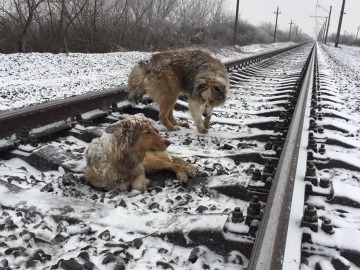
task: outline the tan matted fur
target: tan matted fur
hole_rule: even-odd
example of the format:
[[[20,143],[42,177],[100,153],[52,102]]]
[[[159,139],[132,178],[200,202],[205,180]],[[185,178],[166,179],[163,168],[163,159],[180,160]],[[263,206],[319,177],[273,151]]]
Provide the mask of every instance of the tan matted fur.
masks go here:
[[[207,133],[210,126],[210,120],[212,113],[214,107],[221,106],[225,102],[229,86],[229,81],[228,74],[223,64],[209,54],[199,50],[194,51],[188,51],[166,52],[153,55],[151,59],[146,61],[142,61],[133,67],[128,79],[128,97],[130,101],[134,101],[146,93],[159,105],[159,120],[170,130],[178,130],[180,123],[173,117],[173,108],[180,94],[182,93],[187,95],[189,100],[189,109],[199,132],[203,133]]]
[[[169,153],[165,151],[170,143],[157,132],[152,126],[149,120],[141,114],[138,114],[128,117],[113,124],[108,126],[102,136],[94,139],[85,150],[85,157],[87,165],[85,169],[85,179],[93,186],[98,188],[128,190],[131,188],[143,191],[147,188],[149,181],[146,177],[146,173],[152,173],[163,170],[169,170],[174,172],[182,183],[186,183],[189,176],[195,176],[196,172],[196,168],[180,158],[169,155]]]

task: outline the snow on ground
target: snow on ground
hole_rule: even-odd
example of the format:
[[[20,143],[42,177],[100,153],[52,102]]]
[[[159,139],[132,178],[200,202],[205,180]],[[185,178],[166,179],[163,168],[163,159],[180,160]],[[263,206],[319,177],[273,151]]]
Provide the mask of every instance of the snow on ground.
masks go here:
[[[22,211],[14,209],[4,210],[0,217],[0,225],[6,223],[0,235],[0,252],[5,253],[8,262],[15,270],[33,262],[28,257],[40,244],[45,254],[39,255],[43,264],[37,263],[33,269],[40,269],[44,266],[50,267],[62,259],[68,260],[90,254],[92,262],[99,267],[94,269],[115,269],[112,264],[103,262],[112,258],[110,253],[117,254],[127,262],[127,269],[149,269],[160,263],[169,262],[176,269],[242,269],[240,259],[246,266],[247,258],[235,250],[224,256],[220,256],[204,246],[199,246],[199,259],[191,265],[188,258],[194,248],[182,247],[156,237],[156,233],[180,230],[186,235],[193,227],[221,231],[232,209],[239,206],[243,212],[247,207],[247,202],[224,195],[210,188],[203,186],[187,190],[175,181],[168,181],[162,189],[156,188],[143,194],[133,191],[124,193],[114,192],[104,193],[92,188],[73,177],[65,175],[63,169],[42,172],[37,170],[19,158],[0,160],[0,204],[25,208],[30,205],[42,212],[31,211],[23,217]],[[127,75],[132,65],[139,60],[149,57],[150,53],[128,52],[130,53],[54,55],[50,54],[26,54],[2,55],[1,74],[7,74],[5,78],[1,76],[2,105],[7,109],[83,93],[87,91],[100,90],[125,84]],[[243,133],[250,134],[245,125],[242,129],[229,132],[230,128],[239,128],[224,124],[220,131],[222,119],[228,120],[230,114],[241,112],[242,102],[236,108],[235,98],[224,111],[220,111],[214,119],[214,130],[220,130],[207,136],[199,137],[195,130],[184,129],[171,136],[173,143],[168,149],[200,166],[201,172],[211,177],[213,186],[220,181],[225,184],[239,183],[245,186],[251,179],[249,161],[236,165],[232,159],[221,157],[224,147],[233,149],[234,154],[240,151],[244,153],[259,145],[238,139]],[[292,44],[274,44],[265,46],[260,45],[212,50],[213,55],[224,61],[237,59]],[[49,150],[62,149],[62,152],[71,153],[83,163],[84,144],[71,135],[51,143]],[[75,215],[83,218],[75,225],[62,221],[57,223],[52,217],[59,214],[64,205],[71,205]],[[29,146],[21,146],[13,153],[22,157],[32,150]],[[6,183],[11,183],[23,189],[14,194],[8,190]],[[163,134],[167,134],[163,126],[154,122],[155,127]],[[248,104],[247,111],[260,106],[255,101]],[[188,114],[178,116],[192,124]],[[251,92],[237,94],[248,97]],[[12,253],[21,254],[16,260]],[[194,156],[189,150],[196,151],[198,156]],[[44,259],[52,255],[51,261]],[[260,94],[266,97],[267,92]]]
[[[139,61],[150,57],[152,53],[132,51],[134,52],[121,52],[97,54],[74,53],[64,54],[39,53],[15,54],[0,54],[0,111],[18,108],[32,104],[61,99],[94,91],[99,91],[110,88],[122,86],[127,84],[127,77],[133,65]],[[207,50],[215,57],[224,62],[250,56],[264,52],[292,45],[294,43],[291,42],[287,43],[278,43],[259,45],[258,44],[241,47],[237,46],[218,49]]]
[[[121,52],[105,54],[57,54],[39,53],[0,55],[0,111],[18,108],[29,105],[81,94],[88,92],[101,90],[126,84],[127,76],[133,64],[140,60],[147,58],[152,54],[143,52]],[[359,92],[360,48],[342,46],[338,48],[330,46],[319,46],[318,54],[320,71],[323,75],[322,80],[323,91],[338,94],[322,101],[326,106],[322,112],[339,116],[319,123],[341,127],[348,131],[348,136],[344,136],[344,132],[334,131],[328,133],[330,137],[353,147],[348,149],[333,145],[326,145],[329,156],[346,158],[351,157],[350,163],[359,161],[359,139],[360,109]],[[184,191],[177,185],[170,184],[163,189],[168,198],[159,198],[155,196],[156,190],[145,195],[130,192],[127,197],[127,212],[136,211],[143,205],[155,205],[149,218],[144,216],[144,231],[150,234],[155,232],[157,227],[164,229],[168,226],[186,226],[177,220],[162,220],[162,214],[170,209],[176,211],[188,211],[192,214],[196,214],[196,206],[200,203],[211,211],[225,211],[221,218],[226,218],[230,208],[240,205],[242,209],[247,208],[240,201],[209,192],[203,195],[201,190]],[[109,224],[110,238],[116,237],[127,244],[125,249],[136,258],[128,264],[128,269],[139,269],[165,258],[165,261],[178,260],[178,265],[185,265],[192,249],[175,246],[158,238],[135,233],[130,235],[125,233],[133,223],[122,222],[124,227],[119,227],[119,220],[115,218],[125,211],[118,199],[122,198],[122,194],[105,194],[104,202],[117,201],[117,208],[109,207],[94,203],[91,207],[103,207],[103,213],[113,213],[97,221],[91,226],[97,242],[106,241],[106,236],[99,237],[103,224]],[[11,175],[14,182],[25,178],[26,184],[23,188],[45,184],[75,204],[77,200],[72,198],[71,189],[61,185],[66,182],[63,178],[63,171],[47,173],[40,172],[18,159],[7,160],[0,170],[1,175]],[[330,217],[335,226],[343,228],[336,236],[336,246],[351,244],[353,248],[360,250],[358,242],[345,241],[339,236],[350,238],[351,229],[359,230],[359,212],[347,207],[326,203],[325,198],[320,201],[313,198],[314,205],[324,205],[326,210],[318,211],[319,216]],[[342,196],[345,190],[354,201],[360,202],[358,193],[360,174],[357,172],[336,169],[319,171],[320,176],[326,177],[335,183],[337,195]],[[226,48],[209,51],[224,62],[291,45],[287,43]],[[80,241],[70,241],[62,245],[62,249],[58,250],[59,258],[64,254],[69,258],[78,256],[78,248],[88,248],[89,253],[94,252],[93,237],[84,238],[77,232],[71,231],[71,226],[65,224],[67,231],[58,230],[63,235],[79,235]],[[229,264],[205,247],[201,247],[200,253],[205,262],[212,262],[212,268],[229,269],[240,267],[234,263]],[[44,224],[38,216],[27,216],[22,219],[35,227],[40,224],[36,232],[41,232],[46,241],[52,241],[53,233],[46,232],[46,226],[57,227],[53,220],[46,219]],[[215,147],[208,149],[216,158],[208,159],[209,169],[213,169],[215,162],[223,161],[222,167],[230,166],[232,171],[235,165],[221,158]],[[96,202],[95,195],[100,197],[101,192],[95,192],[81,184],[80,195]],[[184,150],[196,148],[198,141],[193,140],[189,147],[173,145],[172,150],[177,151],[184,156],[193,154]],[[35,193],[30,197],[45,209],[47,206],[46,193]],[[12,220],[17,224],[22,222],[16,211],[7,211],[3,219]],[[68,137],[71,153],[84,147]],[[13,236],[11,231],[4,230],[4,237],[0,238],[0,242],[12,241]],[[139,249],[132,246],[132,241],[135,237],[142,238],[143,244]],[[327,246],[331,246],[321,234],[316,241]],[[217,145],[214,141],[207,142],[205,137],[200,141],[206,145]],[[308,265],[313,267],[319,258],[311,258]],[[7,188],[0,184],[0,194],[7,194]],[[17,199],[12,197],[0,197],[0,202]],[[242,172],[249,164],[242,164],[237,171]],[[199,261],[192,269],[205,267]],[[240,143],[229,139],[226,143],[230,145]],[[341,215],[345,210],[348,212],[345,220]],[[185,140],[179,132],[179,143]],[[192,220],[184,220],[190,228]],[[224,224],[222,219],[212,225]],[[303,265],[301,269],[315,269]],[[191,195],[191,201],[186,201],[187,195]],[[326,260],[321,265],[331,265]],[[158,209],[158,205],[163,205],[164,209]],[[21,246],[21,238],[16,243]],[[360,238],[358,233],[353,239]],[[352,265],[351,269],[359,269]],[[244,126],[243,132],[248,132]],[[180,205],[182,199],[185,205]],[[84,224],[84,230],[89,228]],[[180,194],[181,200],[176,199]],[[95,261],[97,265],[103,264]]]

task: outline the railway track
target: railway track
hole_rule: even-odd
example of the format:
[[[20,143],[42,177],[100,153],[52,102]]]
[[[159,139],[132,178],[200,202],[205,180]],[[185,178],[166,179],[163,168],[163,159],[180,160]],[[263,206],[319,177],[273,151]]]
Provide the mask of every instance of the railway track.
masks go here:
[[[186,100],[179,100],[174,114],[189,125],[177,132],[168,132],[158,121],[156,107],[147,99],[133,107],[125,99],[124,89],[120,88],[7,112],[0,113],[0,155],[0,202],[2,214],[0,218],[0,269],[260,269],[313,269],[320,270],[360,268],[359,188],[350,182],[359,182],[358,141],[350,136],[356,129],[346,122],[352,118],[340,112],[341,93],[337,93],[328,74],[322,72],[322,63],[319,59],[316,44],[303,44],[292,48],[226,63],[230,76],[231,86],[228,100],[224,106],[214,111],[211,131],[206,135],[198,134],[188,113]],[[101,134],[106,126],[129,114],[141,112],[151,119],[159,132],[171,141],[169,151],[198,166],[198,175],[186,186],[180,185],[170,173],[151,175],[152,183],[146,192],[105,192],[93,189],[84,182],[82,172],[84,166],[83,151],[90,141]],[[353,157],[345,159],[344,152]]]

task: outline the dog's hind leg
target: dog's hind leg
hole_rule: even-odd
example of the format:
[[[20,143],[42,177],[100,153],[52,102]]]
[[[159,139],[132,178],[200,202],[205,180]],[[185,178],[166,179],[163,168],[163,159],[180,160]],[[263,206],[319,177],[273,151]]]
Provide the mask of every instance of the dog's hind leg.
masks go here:
[[[182,121],[176,120],[174,116],[173,115],[173,108],[169,114],[169,121],[175,126],[183,126],[184,124]]]
[[[173,108],[176,102],[177,98],[177,96],[173,96],[175,97],[163,99],[159,105],[159,110],[160,110],[159,114],[159,118],[162,123],[169,129],[167,130],[178,130],[181,128],[175,124],[178,124],[173,115]]]

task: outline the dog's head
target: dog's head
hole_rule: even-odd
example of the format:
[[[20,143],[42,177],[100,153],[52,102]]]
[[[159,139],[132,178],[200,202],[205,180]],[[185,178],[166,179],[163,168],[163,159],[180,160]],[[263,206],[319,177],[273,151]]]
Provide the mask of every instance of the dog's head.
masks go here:
[[[195,87],[195,94],[198,100],[202,105],[202,115],[205,117],[210,117],[215,106],[216,107],[223,105],[226,99],[228,90],[228,84],[229,86],[227,74],[223,76],[202,78],[196,80],[194,87]]]
[[[130,116],[126,118],[108,126],[105,130],[106,133],[113,134],[121,150],[125,152],[133,151],[134,152],[159,151],[163,151],[167,148],[170,143],[157,132],[153,127],[148,119],[142,114],[135,114],[137,115]]]

